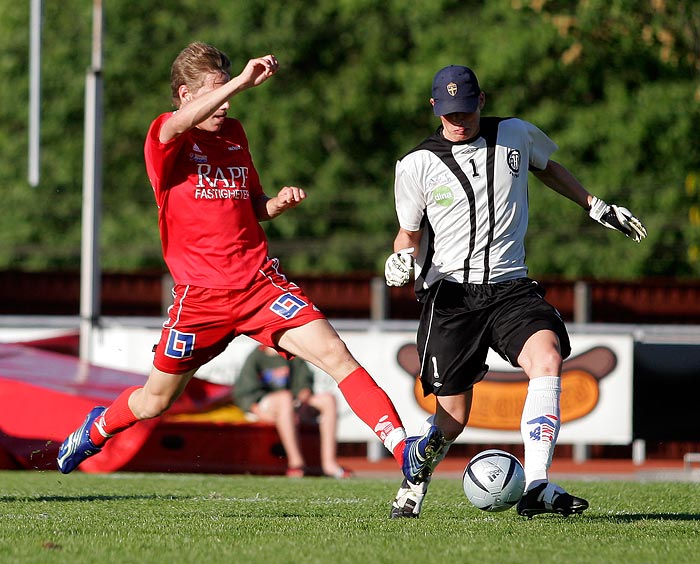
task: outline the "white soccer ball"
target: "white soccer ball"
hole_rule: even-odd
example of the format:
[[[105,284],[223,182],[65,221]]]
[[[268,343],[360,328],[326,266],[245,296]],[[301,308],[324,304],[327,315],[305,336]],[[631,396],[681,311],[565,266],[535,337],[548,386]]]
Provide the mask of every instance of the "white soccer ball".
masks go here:
[[[525,486],[525,475],[523,467],[517,458],[508,452],[496,449],[490,449],[482,452],[473,457],[467,465],[463,474],[463,487],[466,496],[473,505],[482,510],[492,512],[504,511],[514,506],[522,497]]]

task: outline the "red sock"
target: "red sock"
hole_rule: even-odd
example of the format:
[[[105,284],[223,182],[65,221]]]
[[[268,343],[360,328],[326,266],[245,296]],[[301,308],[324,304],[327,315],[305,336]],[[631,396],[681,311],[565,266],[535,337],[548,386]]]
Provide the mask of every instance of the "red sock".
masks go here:
[[[96,447],[100,447],[112,436],[130,427],[134,424],[139,421],[128,406],[128,402],[129,398],[134,391],[141,388],[140,386],[133,386],[123,391],[108,408],[101,417],[98,418],[90,429],[90,439]]]
[[[354,413],[375,432],[377,436],[383,443],[391,431],[403,427],[401,420],[393,404],[389,398],[364,368],[359,367],[339,383],[339,388]],[[405,438],[393,447],[393,455],[401,465],[403,458],[403,452],[405,444]]]
[[[402,439],[393,449],[392,454],[397,462],[401,465],[403,464],[403,454],[406,444],[406,439]]]

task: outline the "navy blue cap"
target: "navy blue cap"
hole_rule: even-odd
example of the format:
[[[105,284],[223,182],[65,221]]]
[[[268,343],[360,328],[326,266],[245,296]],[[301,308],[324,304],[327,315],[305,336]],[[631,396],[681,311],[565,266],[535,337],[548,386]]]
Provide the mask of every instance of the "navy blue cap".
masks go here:
[[[464,66],[450,65],[440,70],[434,77],[432,89],[432,97],[434,101],[434,112],[436,116],[440,116],[458,112],[470,113],[476,111],[478,107],[481,90],[476,76],[472,70]]]

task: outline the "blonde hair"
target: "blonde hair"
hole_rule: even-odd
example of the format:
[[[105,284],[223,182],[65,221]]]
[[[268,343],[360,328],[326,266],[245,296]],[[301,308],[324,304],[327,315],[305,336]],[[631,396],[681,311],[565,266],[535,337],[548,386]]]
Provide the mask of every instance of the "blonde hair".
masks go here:
[[[176,107],[180,107],[179,87],[185,84],[190,91],[196,91],[202,86],[207,75],[213,73],[223,73],[230,77],[231,62],[228,56],[213,46],[200,42],[193,42],[183,49],[174,61],[171,68],[171,86],[172,102]]]

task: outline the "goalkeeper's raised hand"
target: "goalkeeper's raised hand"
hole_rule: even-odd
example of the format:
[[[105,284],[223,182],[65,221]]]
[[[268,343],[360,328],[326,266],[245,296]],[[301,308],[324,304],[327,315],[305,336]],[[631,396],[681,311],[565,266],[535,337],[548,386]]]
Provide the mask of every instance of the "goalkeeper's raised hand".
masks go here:
[[[638,218],[633,215],[628,209],[613,204],[609,205],[597,197],[593,196],[589,213],[589,216],[603,225],[608,228],[618,230],[638,243],[647,236],[647,230]]]
[[[413,247],[400,250],[390,255],[386,261],[385,266],[385,277],[387,286],[403,286],[409,282],[410,278],[410,274],[414,264],[414,260],[412,255],[414,248]]]

